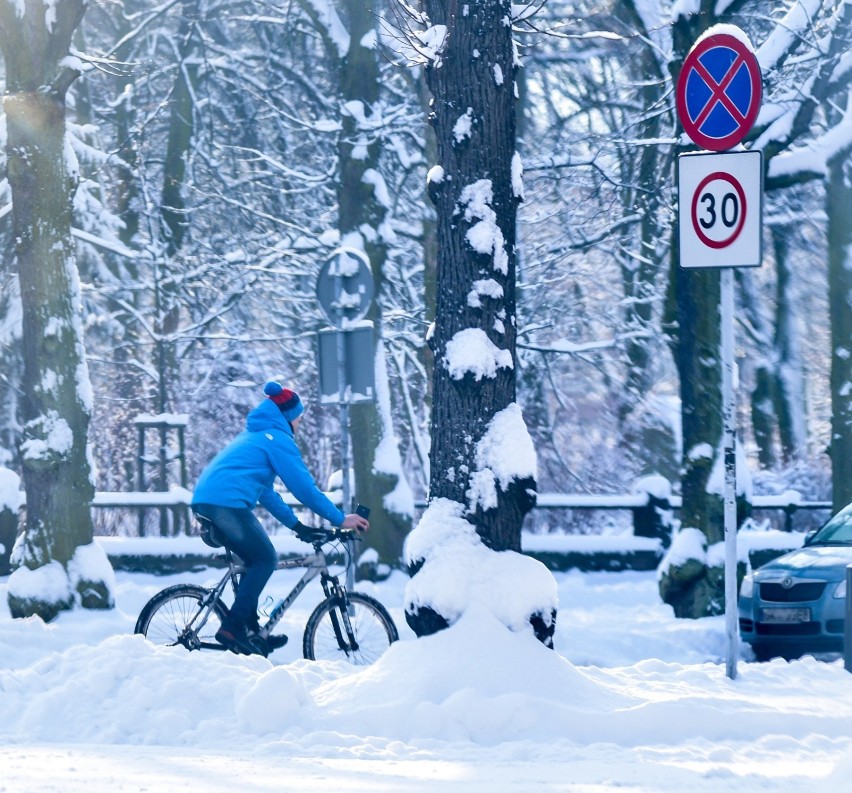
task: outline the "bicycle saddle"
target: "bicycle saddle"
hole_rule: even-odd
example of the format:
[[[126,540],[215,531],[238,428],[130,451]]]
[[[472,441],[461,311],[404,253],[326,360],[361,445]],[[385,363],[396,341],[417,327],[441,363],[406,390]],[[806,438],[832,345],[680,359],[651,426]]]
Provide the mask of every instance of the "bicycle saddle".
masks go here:
[[[214,523],[207,518],[197,515],[195,516],[200,526],[200,536],[203,542],[210,547],[215,548],[219,548],[224,547],[218,535],[218,530]]]

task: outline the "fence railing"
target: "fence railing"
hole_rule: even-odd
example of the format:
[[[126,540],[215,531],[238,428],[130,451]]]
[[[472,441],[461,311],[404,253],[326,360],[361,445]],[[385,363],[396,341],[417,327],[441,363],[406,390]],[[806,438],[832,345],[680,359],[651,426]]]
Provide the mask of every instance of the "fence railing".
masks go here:
[[[629,511],[632,515],[632,524],[634,536],[658,538],[667,546],[670,540],[671,525],[668,516],[682,508],[682,497],[674,495],[661,496],[646,492],[625,495],[602,495],[543,493],[538,494],[535,509],[552,510],[562,509],[588,511]],[[753,513],[780,512],[783,516],[781,529],[788,532],[793,530],[793,519],[797,512],[830,511],[832,507],[831,501],[802,500],[797,492],[789,491],[779,495],[758,495],[752,497],[751,504]],[[422,509],[427,505],[425,501],[416,501],[415,506]]]
[[[624,495],[604,495],[539,493],[535,509],[548,510],[627,511],[631,513],[634,536],[658,538],[667,546],[670,539],[670,514],[681,509],[682,501],[681,496],[671,495],[661,497],[648,492]],[[95,509],[122,508],[136,510],[152,509],[185,510],[191,502],[192,494],[187,488],[174,487],[168,491],[96,492],[92,505]],[[830,511],[832,507],[831,501],[802,500],[797,492],[789,491],[779,495],[757,495],[752,497],[751,506],[754,513],[773,511],[783,514],[781,530],[793,531],[793,520],[797,512]],[[340,506],[342,499],[341,491],[334,490],[324,494]],[[291,494],[285,493],[282,498],[291,506],[299,508],[300,504]],[[415,507],[421,509],[428,505],[424,500],[415,500]]]
[[[682,507],[680,497],[670,495],[663,497],[646,492],[627,495],[597,495],[540,493],[536,510],[629,511],[632,517],[632,536],[566,535],[562,541],[559,534],[522,533],[522,546],[525,552],[540,559],[552,569],[615,570],[631,569],[646,570],[655,568],[671,540],[671,515]],[[137,514],[150,509],[164,510],[173,514],[172,527],[184,526],[193,494],[186,488],[174,487],[168,491],[97,492],[91,506],[98,510],[119,509],[130,510]],[[793,518],[798,512],[830,511],[832,504],[827,501],[808,501],[800,499],[796,493],[790,492],[777,496],[753,496],[751,504],[754,513],[770,511],[780,512],[782,516],[781,530],[789,533],[793,527]],[[776,553],[775,546],[763,550],[762,563],[783,550],[781,542]],[[339,505],[342,500],[340,490],[326,492],[327,497]],[[299,503],[290,494],[284,494],[284,498],[291,506],[298,507]],[[417,501],[414,507],[425,508],[426,502]]]

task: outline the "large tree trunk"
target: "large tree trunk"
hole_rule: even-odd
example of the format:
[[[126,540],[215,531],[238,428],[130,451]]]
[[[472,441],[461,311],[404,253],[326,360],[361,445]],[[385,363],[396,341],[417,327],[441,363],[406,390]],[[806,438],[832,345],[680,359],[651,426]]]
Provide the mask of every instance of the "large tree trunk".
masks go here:
[[[720,273],[716,270],[685,270],[681,267],[677,238],[674,234],[671,247],[672,253],[667,312],[671,325],[670,339],[679,373],[683,443],[681,488],[682,492],[681,526],[701,532],[704,549],[724,540],[724,502],[718,488],[708,487],[722,444],[722,412],[720,334]],[[720,567],[708,567],[706,556],[684,559],[676,537],[670,551],[674,563],[664,564],[660,579],[660,593],[664,601],[672,606],[678,616],[695,618],[722,613],[724,609],[724,582]],[[677,68],[701,32],[717,21],[706,2],[702,2],[702,13],[678,17],[673,27],[674,53],[672,62],[674,67],[673,82],[677,82]],[[685,542],[692,532],[681,532]]]
[[[468,14],[447,18],[444,3],[426,2],[433,24],[447,24],[449,29],[439,68],[428,68],[427,81],[435,99],[433,119],[440,163],[445,177],[434,192],[438,215],[438,270],[436,322],[431,344],[438,365],[434,368],[430,496],[468,504],[477,446],[493,416],[515,401],[515,247],[517,195],[512,190],[511,167],[514,153],[515,123],[511,29],[500,20],[511,12],[507,2],[470,3]],[[525,492],[532,482],[515,482],[508,488],[499,490],[497,507],[484,510],[481,504],[472,504],[478,533],[492,548],[520,550],[520,522],[533,503]],[[472,331],[493,346],[494,368],[486,374],[475,371],[451,371],[448,346],[460,333]],[[469,235],[474,228],[492,236],[475,249]],[[505,77],[500,86],[493,77],[495,64]],[[478,282],[493,281],[494,287],[485,294]]]
[[[22,17],[10,3],[0,4],[0,42],[6,62],[7,92],[5,100],[9,181],[12,189],[16,254],[21,288],[24,361],[23,408],[25,422],[22,456],[27,506],[26,531],[16,547],[15,560],[24,566],[9,579],[9,599],[12,616],[40,615],[48,620],[79,598],[84,606],[100,607],[113,605],[108,582],[81,581],[78,548],[92,544],[93,530],[90,507],[94,492],[86,447],[92,396],[84,354],[78,278],[71,235],[72,198],[76,187],[75,163],[69,160],[65,128],[65,94],[79,72],[60,62],[67,57],[71,37],[85,10],[81,0],[60,0],[48,8],[38,0],[26,0]],[[32,590],[44,586],[44,594],[32,595]],[[47,18],[48,9],[56,15],[52,23]],[[32,571],[43,571],[34,582]]]
[[[379,54],[371,37],[376,34],[377,15],[361,0],[346,0],[345,20],[349,34],[349,50],[340,62],[341,101],[344,111],[338,148],[340,175],[338,186],[339,223],[342,244],[362,249],[370,259],[376,298],[367,316],[374,324],[374,355],[377,401],[352,405],[351,422],[355,491],[359,500],[371,507],[371,530],[366,540],[378,552],[380,561],[394,567],[400,566],[404,539],[412,527],[413,499],[403,472],[391,416],[391,393],[384,353],[381,305],[387,247],[384,228],[387,194],[379,169],[381,138],[374,126],[381,112]]]
[[[832,404],[832,418],[830,452],[832,464],[832,499],[835,512],[852,501],[852,222],[852,163],[849,152],[844,152],[831,166],[827,190],[827,200],[829,256],[829,291],[831,338],[831,362],[830,381]]]
[[[178,269],[178,261],[190,224],[189,210],[186,205],[186,170],[194,135],[195,98],[198,90],[199,49],[196,43],[196,26],[199,22],[199,0],[184,0],[181,5],[181,17],[177,33],[178,47],[178,59],[175,65],[175,78],[169,100],[169,123],[161,193],[162,243],[162,260],[158,262],[155,277],[155,312],[154,327],[156,334],[158,386],[157,408],[161,413],[170,410],[172,401],[170,392],[178,370],[176,343],[175,338],[179,328],[181,316]],[[165,515],[161,511],[161,534],[167,534]],[[165,490],[165,482],[158,482],[158,487]]]
[[[791,273],[789,229],[782,226],[770,229],[776,269],[776,305],[773,331],[761,308],[761,298],[748,270],[741,272],[739,280],[744,297],[744,310],[747,322],[756,338],[758,349],[754,388],[751,395],[751,417],[759,461],[762,468],[771,469],[777,463],[776,438],[780,441],[783,460],[788,463],[803,453],[806,446],[804,375],[802,366],[796,310]]]
[[[805,453],[807,442],[804,371],[801,353],[800,332],[794,289],[793,262],[789,254],[789,246],[783,229],[773,231],[772,237],[776,264],[776,307],[773,361],[776,365],[772,393],[783,460],[788,464]]]
[[[653,145],[643,145],[635,162],[636,173],[630,176],[625,174],[625,182],[639,186],[625,191],[626,202],[622,209],[625,215],[636,214],[640,215],[638,245],[621,259],[622,282],[625,296],[624,320],[628,331],[645,332],[649,336],[630,338],[624,343],[628,366],[624,392],[619,409],[620,418],[623,422],[643,398],[647,396],[652,381],[653,351],[651,345],[657,275],[660,270],[659,252],[662,233],[659,216],[660,192],[658,177],[664,157],[660,147]],[[665,77],[661,71],[659,58],[654,48],[646,44],[629,74],[638,85],[638,100],[641,107],[650,109],[659,105],[666,87]],[[652,142],[660,137],[665,116],[649,111],[638,125],[638,138]],[[614,12],[647,37],[643,19],[632,0],[615,7]],[[667,460],[657,465],[646,458],[649,470],[664,470]]]
[[[535,502],[535,462],[532,444],[515,401],[515,263],[516,211],[520,196],[520,162],[515,153],[514,59],[511,26],[511,3],[507,0],[477,0],[463,4],[427,0],[423,3],[433,26],[446,26],[446,36],[427,67],[427,83],[434,98],[432,124],[436,133],[438,164],[429,174],[430,193],[437,208],[438,267],[436,321],[430,343],[434,353],[430,501],[426,514],[409,538],[406,550],[413,574],[406,596],[406,617],[416,634],[425,635],[448,625],[464,610],[462,605],[439,607],[427,582],[441,579],[438,567],[459,563],[460,556],[447,548],[458,542],[458,553],[475,553],[478,565],[490,565],[489,551],[519,551],[522,519]],[[543,596],[526,614],[546,642],[554,627],[553,602]],[[513,586],[509,580],[495,585]]]

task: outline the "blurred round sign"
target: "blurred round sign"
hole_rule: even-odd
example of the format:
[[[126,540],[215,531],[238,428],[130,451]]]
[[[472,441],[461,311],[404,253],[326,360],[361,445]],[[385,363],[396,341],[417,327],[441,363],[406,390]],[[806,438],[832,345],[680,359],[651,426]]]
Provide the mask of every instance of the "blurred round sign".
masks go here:
[[[363,319],[369,310],[374,296],[374,284],[369,260],[364,252],[353,248],[338,248],[332,254],[319,273],[317,284],[317,298],[326,317],[333,326],[340,327]]]

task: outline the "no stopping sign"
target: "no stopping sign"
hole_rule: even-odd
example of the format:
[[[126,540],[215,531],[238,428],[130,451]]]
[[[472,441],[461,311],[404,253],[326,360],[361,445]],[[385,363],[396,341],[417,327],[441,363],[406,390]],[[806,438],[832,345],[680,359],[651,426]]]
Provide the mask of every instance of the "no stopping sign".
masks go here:
[[[733,153],[681,155],[678,160],[678,217],[680,264],[683,268],[759,266],[762,258],[762,153],[758,151],[745,151]]]
[[[745,34],[732,26],[717,26],[706,33],[691,49],[682,66],[676,89],[676,105],[679,118],[688,136],[700,147],[714,151],[723,151],[736,145],[748,134],[759,112],[762,94],[760,66]]]

